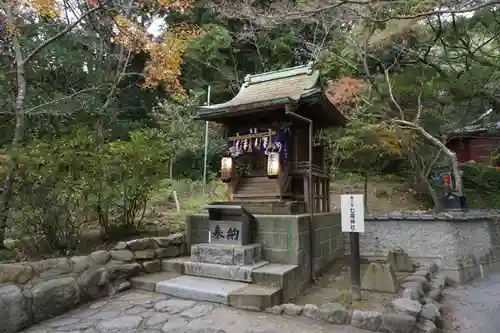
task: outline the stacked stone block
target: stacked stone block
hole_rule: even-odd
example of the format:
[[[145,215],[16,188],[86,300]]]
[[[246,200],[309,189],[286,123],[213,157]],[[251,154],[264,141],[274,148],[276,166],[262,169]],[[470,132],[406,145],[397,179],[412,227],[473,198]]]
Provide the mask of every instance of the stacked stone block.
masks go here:
[[[184,274],[189,275],[220,279],[247,282],[252,282],[252,271],[256,268],[266,265],[268,261],[262,261],[262,248],[260,244],[238,245],[201,243],[203,244],[196,244],[191,246],[191,260],[184,263]]]
[[[184,234],[174,234],[166,237],[144,238],[118,243],[112,251],[94,251],[90,255],[48,259],[35,262],[0,264],[0,320],[1,326],[0,331],[6,333],[15,333],[31,325],[54,317],[76,307],[80,304],[105,297],[132,287],[129,280],[142,273],[161,271],[161,259],[179,256],[184,253],[185,239]]]

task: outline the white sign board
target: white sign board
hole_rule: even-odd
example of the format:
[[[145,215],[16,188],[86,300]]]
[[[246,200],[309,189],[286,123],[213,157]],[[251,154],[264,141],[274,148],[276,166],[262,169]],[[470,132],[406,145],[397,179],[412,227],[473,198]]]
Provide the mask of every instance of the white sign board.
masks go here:
[[[362,194],[342,194],[341,197],[341,218],[342,232],[355,232],[359,233],[364,232],[364,199]]]

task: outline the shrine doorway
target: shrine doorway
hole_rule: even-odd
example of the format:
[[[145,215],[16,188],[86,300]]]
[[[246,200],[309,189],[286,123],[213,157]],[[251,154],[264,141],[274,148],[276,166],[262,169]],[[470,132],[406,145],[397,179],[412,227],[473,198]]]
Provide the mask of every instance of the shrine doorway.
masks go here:
[[[263,154],[255,154],[250,160],[249,171],[248,176],[253,177],[267,177],[267,155]]]

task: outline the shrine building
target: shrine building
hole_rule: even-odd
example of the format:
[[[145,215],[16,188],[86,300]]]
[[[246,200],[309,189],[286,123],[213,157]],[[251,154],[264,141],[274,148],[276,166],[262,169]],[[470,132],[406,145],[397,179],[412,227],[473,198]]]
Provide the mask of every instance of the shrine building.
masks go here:
[[[207,214],[194,214],[187,217],[186,230],[189,257],[172,259],[170,264],[184,275],[157,284],[158,291],[175,296],[216,302],[242,307],[263,309],[270,306],[287,302],[311,283],[317,275],[344,257],[344,240],[339,213],[330,212],[329,185],[329,174],[325,166],[323,148],[314,144],[313,138],[321,129],[345,125],[346,119],[327,98],[321,86],[319,71],[309,64],[272,72],[246,76],[239,93],[228,102],[200,107],[199,120],[221,124],[226,130],[227,150],[221,161],[221,178],[228,186],[228,201],[208,203],[205,207]]]

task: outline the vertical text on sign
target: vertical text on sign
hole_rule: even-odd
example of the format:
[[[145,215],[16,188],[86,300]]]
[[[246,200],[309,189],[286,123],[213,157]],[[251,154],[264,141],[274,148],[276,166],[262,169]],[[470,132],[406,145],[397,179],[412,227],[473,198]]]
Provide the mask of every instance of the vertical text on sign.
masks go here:
[[[345,194],[341,196],[341,209],[342,231],[345,232],[364,232],[364,200],[362,194]]]

